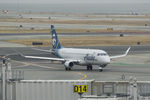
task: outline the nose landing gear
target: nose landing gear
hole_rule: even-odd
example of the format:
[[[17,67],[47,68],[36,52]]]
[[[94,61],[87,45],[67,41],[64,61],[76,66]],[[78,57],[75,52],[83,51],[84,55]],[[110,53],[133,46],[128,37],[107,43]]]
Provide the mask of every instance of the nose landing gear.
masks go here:
[[[99,67],[99,72],[102,72],[103,70],[103,68],[101,67]]]
[[[108,66],[106,65],[108,64],[102,64],[104,65],[100,65],[99,68],[99,72],[102,72],[104,67]],[[93,70],[93,66],[91,65],[87,65],[87,70]]]
[[[102,64],[104,65],[100,65],[99,68],[99,72],[102,72],[104,67],[108,66],[106,65],[108,64]]]

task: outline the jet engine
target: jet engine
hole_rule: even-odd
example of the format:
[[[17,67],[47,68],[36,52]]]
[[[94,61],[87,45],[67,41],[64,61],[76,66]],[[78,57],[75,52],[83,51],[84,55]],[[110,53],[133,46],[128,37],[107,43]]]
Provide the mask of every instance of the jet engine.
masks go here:
[[[106,67],[107,65],[108,64],[103,64],[99,66],[103,68]]]
[[[72,68],[74,64],[74,63],[70,61],[66,61],[64,64],[65,67],[68,68]]]

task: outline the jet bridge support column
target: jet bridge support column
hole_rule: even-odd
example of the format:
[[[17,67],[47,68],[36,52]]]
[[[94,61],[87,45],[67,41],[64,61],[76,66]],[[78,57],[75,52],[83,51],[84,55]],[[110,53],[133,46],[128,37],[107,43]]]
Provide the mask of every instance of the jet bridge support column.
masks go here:
[[[8,57],[6,65],[6,69],[7,81],[8,81],[12,79],[12,75],[11,66],[10,59]]]
[[[2,65],[2,70],[1,74],[2,78],[2,98],[0,99],[5,100],[9,99],[10,100],[10,98],[7,98],[7,82],[11,80],[12,76],[11,70],[11,66],[10,59],[5,59],[4,57]]]
[[[2,100],[6,100],[6,59],[3,59],[2,68],[2,74],[1,72],[2,76],[1,74],[2,78]]]
[[[129,100],[138,100],[137,86],[137,82],[136,78],[130,77],[130,82],[129,80],[130,84],[130,95]]]

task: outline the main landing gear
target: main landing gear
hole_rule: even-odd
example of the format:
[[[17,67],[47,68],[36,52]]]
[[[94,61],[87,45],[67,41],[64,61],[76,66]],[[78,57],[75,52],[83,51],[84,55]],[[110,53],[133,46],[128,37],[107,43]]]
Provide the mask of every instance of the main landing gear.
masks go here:
[[[92,70],[93,69],[92,65],[87,65],[87,70]]]
[[[66,71],[70,71],[72,69],[67,67],[66,68],[65,67]]]

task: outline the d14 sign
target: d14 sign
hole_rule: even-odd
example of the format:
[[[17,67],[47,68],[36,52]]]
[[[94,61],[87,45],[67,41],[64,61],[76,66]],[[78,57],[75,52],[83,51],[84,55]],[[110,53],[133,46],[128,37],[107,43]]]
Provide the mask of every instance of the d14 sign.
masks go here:
[[[82,93],[87,92],[87,85],[74,85],[74,92]]]

